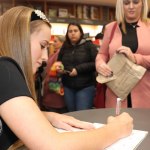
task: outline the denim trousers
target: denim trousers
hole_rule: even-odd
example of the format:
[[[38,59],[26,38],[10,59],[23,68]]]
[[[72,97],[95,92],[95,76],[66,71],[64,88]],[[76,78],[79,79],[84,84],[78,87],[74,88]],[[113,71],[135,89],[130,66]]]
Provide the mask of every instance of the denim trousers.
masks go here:
[[[67,108],[69,112],[74,111],[89,109],[91,109],[93,107],[93,103],[95,94],[95,86],[90,86],[79,90],[73,89],[66,87],[64,87],[64,97]]]

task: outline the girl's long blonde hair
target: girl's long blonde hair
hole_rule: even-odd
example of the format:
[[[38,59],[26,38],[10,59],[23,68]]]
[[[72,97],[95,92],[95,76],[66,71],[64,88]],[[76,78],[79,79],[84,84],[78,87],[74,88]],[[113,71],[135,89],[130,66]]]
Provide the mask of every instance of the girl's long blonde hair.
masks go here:
[[[0,43],[0,56],[7,56],[12,58],[18,63],[22,70],[24,74],[27,85],[31,93],[34,100],[36,100],[35,84],[32,67],[31,49],[30,42],[30,36],[33,32],[38,31],[43,24],[47,24],[50,28],[52,26],[51,25],[43,20],[39,20],[31,21],[31,15],[34,10],[34,9],[28,7],[22,6],[18,6],[12,8],[4,13],[0,18],[0,38],[1,36]],[[14,150],[21,146],[23,142],[17,141],[18,142],[11,146],[9,150]]]
[[[1,38],[0,43],[0,56],[7,56],[12,58],[17,61],[21,68],[25,76],[28,87],[34,99],[36,99],[35,88],[34,84],[34,80],[32,68],[31,50],[30,41],[30,34],[34,32],[35,31],[39,30],[40,26],[41,25],[47,23],[41,20],[36,20],[31,22],[31,13],[35,10],[33,9],[28,7],[22,6],[18,6],[12,8],[2,15],[0,19],[0,34]],[[49,26],[50,27],[51,27],[50,23]]]
[[[36,99],[36,96],[34,88],[34,84],[31,58],[30,43],[30,19],[33,9],[27,7],[19,6],[20,7],[16,7],[12,8],[2,15],[0,23],[0,33],[1,37],[0,44],[0,56],[7,56],[12,58],[17,61],[17,62],[20,66],[25,76],[26,82],[31,93],[34,99]]]

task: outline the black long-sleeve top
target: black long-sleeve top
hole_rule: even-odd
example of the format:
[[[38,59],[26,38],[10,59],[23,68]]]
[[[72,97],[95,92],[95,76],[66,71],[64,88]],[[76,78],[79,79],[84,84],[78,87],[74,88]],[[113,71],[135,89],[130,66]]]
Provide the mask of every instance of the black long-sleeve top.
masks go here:
[[[126,25],[126,33],[125,35],[120,27],[122,34],[122,45],[125,46],[129,47],[134,54],[137,50],[138,46],[138,45],[137,30],[136,32],[137,27],[139,27],[137,24],[137,22],[133,23],[128,23],[124,24]],[[132,105],[131,94],[129,94],[127,98],[128,102],[128,107],[132,107]]]

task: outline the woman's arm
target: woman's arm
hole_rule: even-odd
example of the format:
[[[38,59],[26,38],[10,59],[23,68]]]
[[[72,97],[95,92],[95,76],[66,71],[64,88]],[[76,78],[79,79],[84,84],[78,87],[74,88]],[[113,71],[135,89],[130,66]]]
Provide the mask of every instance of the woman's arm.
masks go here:
[[[146,68],[146,69],[150,69],[150,55],[134,54],[133,53],[135,60],[136,64],[138,64]]]
[[[75,117],[64,115],[65,114],[60,114],[53,112],[43,112],[46,117],[51,123],[53,126],[59,128],[64,129],[69,131],[73,131],[76,128],[84,129],[85,130],[94,129],[94,128],[93,124],[87,122],[81,121],[77,119],[73,118]]]
[[[117,140],[123,137],[127,136],[131,133],[133,125],[132,124],[132,118],[127,114],[122,114],[122,115],[112,119],[109,122],[105,127],[99,129],[95,129],[83,132],[58,133],[52,126],[43,114],[39,109],[35,103],[31,98],[23,96],[19,96],[21,97],[16,97],[11,99],[4,103],[0,106],[0,112],[1,116],[11,129],[23,142],[29,149],[34,150],[38,149],[39,150],[80,150],[86,149],[87,150],[96,150],[103,149]]]
[[[114,23],[113,21],[112,23],[108,24],[105,28],[105,30],[102,44],[98,53],[95,60],[96,71],[99,73],[100,73],[105,76],[110,76],[112,72],[112,71],[108,65],[107,64],[108,60],[109,62],[109,47],[111,35],[111,31],[113,27]]]

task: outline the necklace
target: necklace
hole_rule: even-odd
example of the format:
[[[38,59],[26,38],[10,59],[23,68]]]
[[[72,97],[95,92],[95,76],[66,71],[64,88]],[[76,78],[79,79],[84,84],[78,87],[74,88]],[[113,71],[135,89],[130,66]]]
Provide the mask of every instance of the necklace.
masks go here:
[[[130,23],[128,24],[134,28],[138,27],[137,23]]]
[[[138,27],[136,26],[138,25],[135,25],[129,24],[134,28]]]

